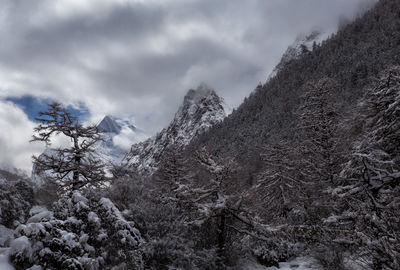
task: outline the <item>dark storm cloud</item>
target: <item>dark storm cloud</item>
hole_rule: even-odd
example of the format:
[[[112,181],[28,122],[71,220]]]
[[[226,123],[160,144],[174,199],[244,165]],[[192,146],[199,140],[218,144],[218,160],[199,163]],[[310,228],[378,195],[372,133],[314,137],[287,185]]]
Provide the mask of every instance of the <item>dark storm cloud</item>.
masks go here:
[[[264,82],[269,73],[278,62],[281,55],[299,33],[307,33],[314,29],[320,29],[329,33],[335,30],[340,18],[352,18],[367,4],[375,0],[200,0],[40,0],[36,1],[0,0],[0,34],[2,38],[0,45],[0,98],[17,97],[28,95],[59,100],[77,106],[83,102],[90,111],[93,121],[98,121],[106,114],[121,116],[134,116],[138,126],[152,133],[164,127],[173,116],[188,89],[194,88],[202,82],[209,84],[231,105],[236,106],[250,93],[259,82]]]

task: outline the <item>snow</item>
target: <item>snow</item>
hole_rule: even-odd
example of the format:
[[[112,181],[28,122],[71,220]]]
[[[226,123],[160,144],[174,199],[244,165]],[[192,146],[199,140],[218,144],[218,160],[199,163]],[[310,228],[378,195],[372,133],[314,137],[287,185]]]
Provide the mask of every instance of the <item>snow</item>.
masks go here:
[[[266,268],[266,269],[271,270],[279,269],[282,270],[289,270],[293,269],[300,270],[314,270],[319,269],[317,270],[322,270],[322,267],[318,265],[318,263],[313,258],[309,257],[299,257],[287,262],[285,262],[279,263],[279,268],[273,267]]]
[[[26,270],[42,270],[42,267],[37,265],[35,265],[31,267]]]
[[[61,240],[66,244],[64,245],[70,247],[70,250],[72,250],[75,248],[80,248],[79,239],[77,239],[77,237],[75,233],[74,233],[63,231],[60,230],[61,234]]]
[[[32,207],[29,212],[29,216],[33,216],[44,211],[47,211],[47,208],[44,206],[36,205]]]
[[[31,244],[29,240],[26,236],[22,236],[13,240],[10,247],[9,252],[13,254],[18,254],[23,253],[21,254],[26,254],[26,257],[30,257],[32,253],[32,248]]]
[[[88,221],[97,227],[101,227],[100,220],[96,213],[92,212],[89,212],[88,215]]]
[[[249,260],[243,263],[242,270],[297,270],[321,270],[323,269],[313,258],[305,256],[306,257],[298,257],[291,260],[287,262],[283,262],[279,263],[279,268],[275,267],[276,266],[270,267],[266,267],[259,264],[253,259],[249,259]]]
[[[99,130],[106,133],[113,133],[117,134],[121,131],[122,127],[110,116],[106,115],[104,118],[97,127],[98,127]]]
[[[0,225],[0,246],[5,246],[7,242],[13,239],[13,235],[14,231],[2,225]]]
[[[182,148],[189,144],[193,138],[209,129],[209,128],[222,121],[227,116],[223,100],[210,88],[203,84],[199,86],[196,90],[190,89],[184,98],[184,102],[175,115],[174,119],[167,128],[165,128],[159,133],[143,142],[139,143],[133,145],[130,151],[123,161],[126,165],[134,167],[142,174],[152,174],[157,168],[159,160],[165,148],[172,145],[178,148]]]
[[[44,219],[50,220],[53,216],[53,213],[49,211],[43,209],[43,211],[36,214],[28,219],[26,223],[37,223]]]
[[[16,228],[16,232],[19,232],[24,231],[25,234],[29,236],[30,235],[44,234],[46,230],[42,223],[27,223],[26,225],[22,224],[20,225]],[[14,242],[13,240],[12,244]],[[15,240],[17,240],[16,238]]]
[[[303,47],[312,52],[314,41],[316,44],[320,44],[329,37],[329,33],[325,32],[315,31],[308,35],[300,34],[296,39],[293,44],[289,46],[283,55],[280,61],[268,77],[267,80],[268,81],[277,75],[277,73],[281,70],[284,65],[292,60],[298,59],[302,55]]]
[[[0,248],[0,270],[14,270],[14,267],[9,263],[8,258],[8,250],[10,249],[4,248]]]

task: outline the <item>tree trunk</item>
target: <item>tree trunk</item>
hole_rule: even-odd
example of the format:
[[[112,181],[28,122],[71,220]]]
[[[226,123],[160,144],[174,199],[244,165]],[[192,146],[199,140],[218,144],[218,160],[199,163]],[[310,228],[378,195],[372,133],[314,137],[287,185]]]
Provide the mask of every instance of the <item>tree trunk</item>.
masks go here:
[[[223,209],[219,217],[218,232],[218,243],[217,250],[218,260],[217,265],[218,269],[224,269],[225,254],[225,245],[226,225],[226,217],[225,212]]]
[[[81,159],[80,156],[76,155],[74,158],[75,166],[75,170],[73,172],[73,177],[72,190],[74,191],[79,189],[79,168],[78,170],[80,163]]]
[[[74,153],[74,165],[75,167],[73,173],[73,177],[72,190],[74,191],[79,189],[80,188],[79,175],[79,169],[81,161],[81,155],[78,140],[78,139],[75,133],[75,136],[73,136],[75,152]]]

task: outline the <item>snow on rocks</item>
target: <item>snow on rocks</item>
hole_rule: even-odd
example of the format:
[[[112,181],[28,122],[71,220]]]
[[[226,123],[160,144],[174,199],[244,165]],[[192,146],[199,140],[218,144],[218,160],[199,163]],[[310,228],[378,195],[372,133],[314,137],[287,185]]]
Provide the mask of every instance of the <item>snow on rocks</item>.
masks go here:
[[[124,159],[123,163],[128,166],[136,169],[143,174],[151,174],[156,170],[164,150],[169,146],[173,145],[178,148],[182,148],[189,144],[193,138],[209,129],[211,127],[220,122],[226,117],[226,113],[223,101],[214,91],[204,84],[202,84],[196,90],[190,89],[184,98],[184,102],[175,115],[173,120],[168,127],[164,129],[156,135],[143,142],[133,145],[130,151]]]

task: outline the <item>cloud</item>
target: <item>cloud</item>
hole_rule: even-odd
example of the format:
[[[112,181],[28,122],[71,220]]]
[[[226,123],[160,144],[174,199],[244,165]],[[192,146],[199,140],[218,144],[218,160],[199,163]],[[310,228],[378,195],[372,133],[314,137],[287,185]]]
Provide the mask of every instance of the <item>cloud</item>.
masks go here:
[[[9,101],[0,100],[0,162],[0,168],[5,168],[9,169],[16,168],[20,169],[30,174],[32,167],[32,155],[40,155],[45,149],[45,142],[30,142],[33,134],[34,128],[37,124],[30,120],[21,107],[17,106],[13,102]],[[52,147],[68,147],[71,143],[67,137],[60,135],[51,137],[51,143]]]
[[[32,166],[31,159],[32,154],[38,154],[43,151],[43,147],[37,144],[29,143],[30,140],[33,133],[34,123],[29,120],[23,111],[12,103],[3,101],[0,100],[0,145],[0,166],[10,168],[18,168],[28,172],[30,171]]]
[[[144,133],[139,130],[134,131],[128,127],[123,127],[120,133],[120,134],[117,135],[113,137],[113,144],[117,146],[126,151],[129,151],[132,145],[132,143],[135,143],[143,141],[149,137]]]
[[[353,18],[364,4],[376,0],[247,0],[99,0],[41,0],[33,1],[11,0],[0,0],[0,34],[3,40],[0,44],[0,98],[18,97],[29,95],[44,99],[48,98],[77,106],[82,103],[89,109],[91,122],[99,122],[103,116],[108,114],[120,117],[135,117],[137,126],[152,134],[160,130],[172,119],[188,88],[196,88],[199,83],[204,82],[215,88],[230,106],[237,106],[252,91],[259,82],[264,82],[286,48],[301,33],[307,33],[316,28],[331,32],[335,31],[339,18]]]

